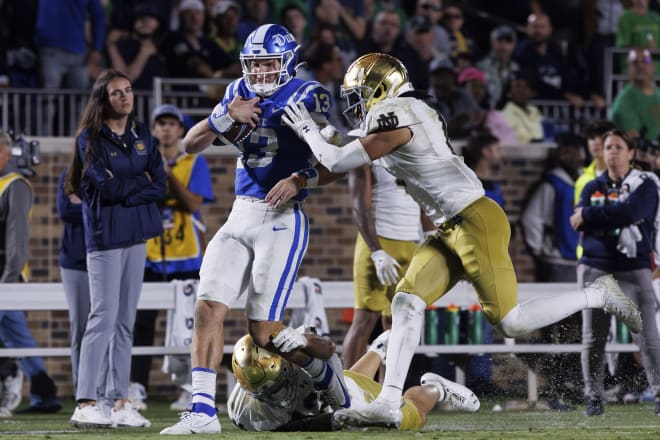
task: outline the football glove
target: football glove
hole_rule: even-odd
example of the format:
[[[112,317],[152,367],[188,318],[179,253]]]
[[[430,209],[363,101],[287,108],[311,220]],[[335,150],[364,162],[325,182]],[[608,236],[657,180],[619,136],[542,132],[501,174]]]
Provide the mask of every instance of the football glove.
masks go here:
[[[392,257],[383,250],[380,249],[371,253],[371,258],[375,266],[377,276],[380,283],[386,286],[395,285],[399,277],[398,269],[400,268],[400,264]]]
[[[273,344],[283,353],[288,353],[295,350],[305,348],[307,344],[307,338],[296,329],[289,327],[285,327],[276,334],[272,339]]]

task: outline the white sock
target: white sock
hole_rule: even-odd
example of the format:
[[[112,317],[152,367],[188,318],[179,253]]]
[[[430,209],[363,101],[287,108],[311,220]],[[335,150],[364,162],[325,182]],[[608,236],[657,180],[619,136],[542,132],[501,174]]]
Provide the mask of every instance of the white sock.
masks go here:
[[[391,402],[399,402],[401,398],[404,384],[414,352],[420,341],[423,322],[423,314],[427,304],[420,298],[415,295],[399,291],[392,300],[392,327],[388,345],[386,361],[386,372],[383,386],[378,398]]]
[[[592,288],[587,288],[583,291],[566,293],[554,296],[542,297],[529,300],[514,307],[497,325],[499,329],[505,336],[514,337],[526,334],[532,331],[555,323],[577,312],[589,307],[599,308],[603,306],[604,302],[602,293]]]
[[[215,370],[204,368],[196,367],[192,369],[192,395],[193,412],[201,412],[213,417],[217,413],[215,405],[216,378],[217,374]]]

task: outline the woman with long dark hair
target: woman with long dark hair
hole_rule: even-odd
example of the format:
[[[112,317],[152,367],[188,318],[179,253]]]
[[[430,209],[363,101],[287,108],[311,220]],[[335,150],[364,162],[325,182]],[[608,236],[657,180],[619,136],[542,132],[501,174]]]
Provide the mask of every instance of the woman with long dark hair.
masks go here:
[[[142,282],[146,253],[145,240],[162,234],[162,226],[157,203],[165,194],[166,178],[156,140],[151,135],[148,127],[132,118],[134,96],[131,83],[124,74],[116,70],[106,70],[97,79],[80,121],[75,147],[66,179],[65,190],[66,194],[81,194],[90,291],[90,311],[80,351],[76,397],[78,404],[70,421],[73,426],[119,426],[150,427],[150,422],[139,414],[127,400],[129,380],[133,328]],[[96,404],[97,398],[115,400],[114,406],[109,414]]]

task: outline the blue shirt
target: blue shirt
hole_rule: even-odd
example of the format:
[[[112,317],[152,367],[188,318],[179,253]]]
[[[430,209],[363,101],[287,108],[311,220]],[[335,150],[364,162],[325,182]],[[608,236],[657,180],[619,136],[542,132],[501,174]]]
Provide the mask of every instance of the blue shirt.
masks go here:
[[[281,122],[284,107],[291,103],[303,102],[309,111],[321,113],[328,119],[331,103],[331,93],[316,81],[306,81],[294,78],[268,97],[262,98],[259,106],[262,110],[258,126],[246,139],[237,145],[241,153],[237,165],[235,180],[236,195],[249,196],[263,199],[274,185],[282,179],[288,177],[293,173],[311,166],[313,156],[307,144],[297,136],[295,132]],[[226,107],[234,97],[253,98],[256,94],[248,90],[242,77],[229,84],[221,103],[226,113]],[[307,190],[302,190],[293,199],[300,201],[308,195]]]
[[[105,14],[100,0],[39,0],[35,40],[35,45],[61,49],[78,54],[85,54],[87,50],[85,36],[85,22],[89,14],[92,25],[93,48],[99,51],[104,50],[105,36]]]

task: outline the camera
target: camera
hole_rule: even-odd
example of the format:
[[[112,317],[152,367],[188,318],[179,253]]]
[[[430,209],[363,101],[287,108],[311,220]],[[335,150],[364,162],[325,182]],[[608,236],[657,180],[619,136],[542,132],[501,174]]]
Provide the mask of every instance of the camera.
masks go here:
[[[10,162],[14,164],[18,171],[25,176],[34,176],[35,174],[31,167],[40,164],[40,145],[38,141],[34,140],[27,140],[23,134],[16,137],[13,132],[8,132],[13,141],[10,148],[11,154]]]

